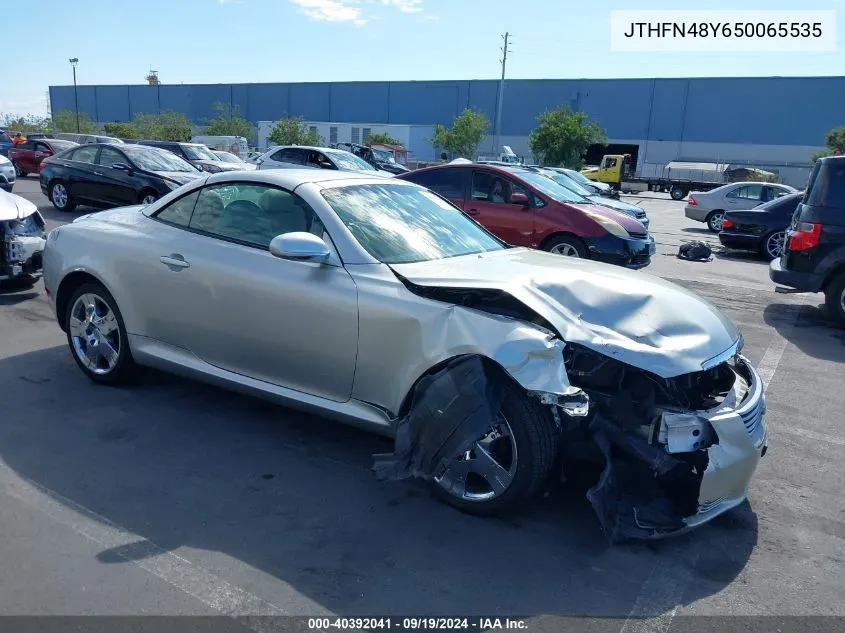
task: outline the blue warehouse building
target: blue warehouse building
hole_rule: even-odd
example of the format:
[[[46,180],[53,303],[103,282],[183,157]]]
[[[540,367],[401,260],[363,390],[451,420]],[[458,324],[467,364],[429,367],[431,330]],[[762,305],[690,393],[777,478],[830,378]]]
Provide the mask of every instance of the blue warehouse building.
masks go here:
[[[510,145],[518,154],[529,156],[528,137],[541,112],[565,104],[585,113],[605,129],[610,143],[636,146],[638,165],[659,165],[674,160],[744,163],[778,171],[785,181],[804,185],[811,155],[823,147],[825,132],[845,122],[841,107],[845,94],[845,77],[760,77],[750,78],[511,80],[506,82],[502,122],[502,144]],[[460,81],[422,81],[184,85],[111,85],[78,87],[78,108],[99,123],[130,120],[137,114],[171,110],[183,112],[198,126],[215,115],[214,103],[226,103],[238,107],[242,115],[254,122],[271,121],[291,115],[304,117],[308,121],[344,124],[401,125],[430,130],[437,123],[448,124],[465,108],[480,110],[493,122],[497,104],[498,81],[481,80]],[[75,102],[73,85],[50,87],[51,110],[73,110]],[[434,158],[435,150],[426,142],[427,134],[414,134],[413,156],[422,160]],[[490,153],[493,149],[492,130],[479,151]]]

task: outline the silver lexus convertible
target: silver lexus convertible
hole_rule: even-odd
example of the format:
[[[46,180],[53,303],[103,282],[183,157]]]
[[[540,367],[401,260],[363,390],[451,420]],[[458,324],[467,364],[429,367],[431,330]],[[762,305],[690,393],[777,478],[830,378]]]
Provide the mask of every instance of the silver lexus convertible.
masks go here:
[[[85,375],[102,384],[127,380],[138,364],[176,372],[362,426],[395,438],[395,452],[376,456],[375,472],[382,480],[421,476],[444,500],[465,511],[489,515],[511,509],[568,468],[596,474],[588,496],[609,539],[661,537],[694,527],[743,502],[758,461],[766,453],[765,399],[760,378],[741,353],[742,338],[733,325],[710,304],[682,288],[643,273],[506,245],[448,202],[421,186],[371,175],[309,170],[218,173],[183,186],[153,204],[114,209],[84,216],[49,233],[43,256],[45,286],[73,357]]]

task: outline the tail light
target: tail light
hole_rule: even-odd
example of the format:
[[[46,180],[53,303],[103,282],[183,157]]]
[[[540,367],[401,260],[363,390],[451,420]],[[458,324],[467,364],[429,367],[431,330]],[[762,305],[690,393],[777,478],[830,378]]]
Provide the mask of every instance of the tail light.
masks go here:
[[[810,249],[819,244],[822,228],[822,224],[801,222],[797,226],[789,235],[788,246],[788,250],[793,251],[801,251]]]
[[[690,194],[688,198],[688,206],[695,206],[697,205],[697,201],[695,200],[694,196]]]
[[[46,167],[46,163],[45,161],[41,161],[38,167],[39,172],[45,168]]]
[[[727,218],[724,218],[722,224],[722,229],[730,229],[735,227],[735,225],[733,221]]]

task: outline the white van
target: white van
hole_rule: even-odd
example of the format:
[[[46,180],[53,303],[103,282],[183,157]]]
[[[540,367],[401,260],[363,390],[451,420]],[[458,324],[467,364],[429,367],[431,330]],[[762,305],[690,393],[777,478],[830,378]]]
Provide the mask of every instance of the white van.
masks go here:
[[[246,138],[238,136],[193,136],[189,142],[204,145],[212,149],[220,151],[227,151],[240,157],[245,161],[249,153],[249,146]]]

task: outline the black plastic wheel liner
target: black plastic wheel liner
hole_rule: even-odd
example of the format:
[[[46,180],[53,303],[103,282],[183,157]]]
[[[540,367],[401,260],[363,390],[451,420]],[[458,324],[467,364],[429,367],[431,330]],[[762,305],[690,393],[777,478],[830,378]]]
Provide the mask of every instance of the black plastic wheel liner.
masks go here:
[[[439,469],[456,456],[467,450],[490,429],[497,417],[501,400],[499,378],[492,374],[480,356],[463,356],[452,360],[432,374],[421,379],[414,388],[408,413],[397,424],[394,453],[375,455],[374,471],[379,480],[394,480],[417,477],[429,480],[438,474]]]

